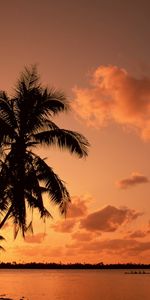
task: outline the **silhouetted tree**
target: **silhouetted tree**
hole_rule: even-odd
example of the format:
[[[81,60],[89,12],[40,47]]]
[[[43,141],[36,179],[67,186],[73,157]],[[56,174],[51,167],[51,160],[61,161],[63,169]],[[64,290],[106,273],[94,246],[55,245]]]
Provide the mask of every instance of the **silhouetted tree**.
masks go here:
[[[80,158],[87,156],[87,152],[89,144],[86,138],[82,135],[76,132],[60,128],[52,121],[52,117],[69,109],[69,105],[64,94],[60,91],[53,89],[44,88],[39,81],[39,77],[35,65],[30,68],[25,68],[21,74],[15,89],[15,94],[13,98],[9,98],[5,92],[0,92],[0,126],[1,130],[0,139],[1,152],[0,169],[0,211],[6,214],[0,224],[0,229],[8,218],[12,217],[15,225],[15,234],[20,228],[24,236],[27,226],[27,222],[26,217],[28,205],[32,210],[37,208],[41,218],[45,218],[51,216],[50,212],[45,208],[43,201],[43,193],[47,193],[50,197],[50,201],[58,205],[61,214],[65,214],[70,198],[69,193],[64,183],[53,170],[50,166],[47,165],[46,161],[34,152],[34,148],[43,145],[51,146],[54,145],[62,149],[68,149],[72,154],[76,154]]]
[[[6,239],[4,237],[0,235],[0,241],[4,241]],[[4,247],[0,246],[0,252],[1,250],[5,251]]]

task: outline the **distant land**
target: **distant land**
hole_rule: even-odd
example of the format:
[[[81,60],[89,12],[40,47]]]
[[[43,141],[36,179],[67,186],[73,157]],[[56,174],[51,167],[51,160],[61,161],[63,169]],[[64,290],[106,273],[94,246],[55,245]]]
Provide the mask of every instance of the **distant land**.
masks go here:
[[[150,269],[150,264],[136,264],[132,263],[120,264],[121,263],[115,264],[105,264],[102,262],[94,264],[84,263],[70,263],[66,264],[60,263],[37,263],[33,262],[29,263],[21,263],[11,262],[13,263],[8,262],[4,263],[5,262],[1,262],[0,265],[0,269],[101,269],[99,270],[104,269]]]

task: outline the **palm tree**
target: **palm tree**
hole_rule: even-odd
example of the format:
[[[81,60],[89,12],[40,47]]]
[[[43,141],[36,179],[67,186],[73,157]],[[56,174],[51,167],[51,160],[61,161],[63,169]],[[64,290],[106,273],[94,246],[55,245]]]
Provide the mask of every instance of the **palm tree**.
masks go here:
[[[4,237],[0,235],[0,241],[5,241],[5,238]],[[5,251],[4,247],[0,246],[0,251]]]
[[[62,92],[54,89],[50,89],[42,87],[37,73],[36,67],[25,68],[20,76],[15,89],[15,95],[11,99],[4,91],[0,92],[0,125],[1,129],[0,140],[1,157],[0,164],[0,211],[6,214],[0,224],[0,229],[8,218],[13,218],[17,234],[20,228],[24,237],[27,226],[27,207],[33,209],[38,209],[41,218],[45,218],[51,216],[50,212],[44,207],[43,194],[46,193],[49,195],[50,201],[58,205],[61,214],[65,214],[70,200],[70,195],[64,183],[54,171],[51,167],[47,165],[46,161],[39,156],[34,152],[34,148],[42,145],[46,145],[50,146],[54,145],[62,149],[68,149],[70,153],[75,154],[80,158],[87,156],[88,148],[89,144],[86,138],[82,135],[76,132],[60,128],[52,121],[53,116],[65,111],[69,111],[69,104]]]

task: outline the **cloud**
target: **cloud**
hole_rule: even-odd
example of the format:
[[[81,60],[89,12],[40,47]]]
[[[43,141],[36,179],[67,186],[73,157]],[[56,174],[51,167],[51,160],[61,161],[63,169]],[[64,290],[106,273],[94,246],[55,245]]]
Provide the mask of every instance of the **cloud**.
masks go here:
[[[88,210],[87,205],[88,200],[89,202],[89,196],[88,198],[83,196],[84,197],[80,197],[74,196],[73,198],[72,196],[72,201],[68,209],[67,216],[67,218],[75,218],[82,217],[86,215]]]
[[[116,66],[100,66],[93,72],[89,88],[80,88],[76,87],[74,90],[75,96],[72,106],[77,115],[87,122],[88,125],[91,126],[99,127],[108,125],[112,121],[117,123],[123,126],[127,126],[135,131],[140,134],[143,139],[150,139],[150,78],[146,77],[140,78],[136,78],[132,76],[124,69],[120,68]]]
[[[35,257],[39,259],[47,258],[53,257],[59,259],[63,253],[63,251],[62,247],[41,247],[41,244],[40,246],[36,246],[20,247],[22,246],[16,247],[15,252],[20,256],[21,254],[22,258],[24,256],[31,257]]]
[[[86,196],[77,197],[79,196],[73,196],[71,200],[71,202],[68,208],[67,215],[66,219],[58,222],[50,226],[54,229],[54,231],[64,233],[71,233],[76,225],[78,224],[79,220],[86,216],[88,212],[88,209],[87,204],[91,199],[91,197],[84,195]]]
[[[94,239],[96,235],[92,232],[89,234],[89,232],[78,232],[80,231],[73,233],[72,235],[72,239],[79,241],[83,241],[81,242],[93,240],[93,237]],[[100,233],[99,234],[100,236]]]
[[[97,255],[104,254],[105,257],[107,253],[108,254],[114,257],[117,255],[121,260],[122,256],[129,258],[131,256],[136,256],[137,254],[141,254],[146,251],[150,251],[150,243],[149,241],[145,242],[138,241],[135,239],[127,239],[117,238],[115,239],[95,240],[86,243],[80,242],[78,240],[78,242],[66,245],[66,249],[70,250],[70,252],[75,249],[75,252],[78,252],[78,254],[90,255],[90,254]]]
[[[150,233],[150,224],[148,221],[148,224],[144,226],[139,229],[137,229],[133,231],[128,231],[127,239],[128,238],[143,238],[147,237]]]
[[[132,253],[135,255],[136,255],[143,252],[148,251],[150,251],[150,241],[146,241],[148,242],[142,242],[144,243],[140,242],[135,245],[135,247],[131,248],[130,251]]]
[[[143,238],[146,237],[149,233],[150,235],[150,231],[149,230],[145,231],[140,230],[136,230],[130,234],[129,237],[132,238]]]
[[[98,240],[94,240],[87,243],[78,242],[71,244],[66,245],[66,248],[71,249],[78,249],[78,253],[83,253],[81,252],[88,253],[99,254],[103,252],[105,253],[114,254],[118,253],[123,253],[135,248],[136,247],[140,245],[141,243],[135,240],[131,239],[123,239],[117,238],[115,239]]]
[[[119,226],[128,222],[130,222],[135,219],[142,214],[137,212],[133,210],[126,208],[117,208],[113,206],[109,205],[104,208],[100,210],[90,214],[86,217],[80,221],[80,226],[85,229],[91,231],[113,232],[118,229]]]
[[[20,256],[21,254],[21,257],[25,256],[29,256],[36,257],[38,252],[38,249],[35,247],[27,247],[29,248],[25,247],[27,248],[23,247],[16,247],[15,252],[17,253],[17,257],[18,255]]]
[[[130,239],[131,240],[119,239],[112,239],[108,240],[100,241],[95,241],[87,246],[86,247],[87,251],[98,251],[99,248],[99,252],[104,251],[114,252],[115,251],[120,252],[129,250],[138,245],[138,242],[134,240]]]
[[[25,242],[30,243],[42,243],[46,235],[46,234],[42,232],[43,233],[38,233],[33,235],[29,235],[25,237]]]
[[[121,180],[120,180],[116,183],[117,187],[121,189],[125,189],[139,184],[148,183],[149,181],[149,179],[145,176],[139,173],[133,172],[130,176]]]
[[[55,230],[53,231],[64,233],[68,233],[72,232],[72,231],[76,224],[76,221],[72,219],[65,219],[65,220],[57,222],[56,224],[51,225],[51,227]]]

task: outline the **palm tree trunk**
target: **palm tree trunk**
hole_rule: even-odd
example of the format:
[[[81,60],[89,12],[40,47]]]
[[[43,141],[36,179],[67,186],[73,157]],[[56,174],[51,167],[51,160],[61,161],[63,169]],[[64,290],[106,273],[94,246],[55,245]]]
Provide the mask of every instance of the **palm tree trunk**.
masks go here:
[[[10,215],[12,210],[12,205],[7,212],[5,216],[1,222],[0,223],[0,229],[1,229]]]

